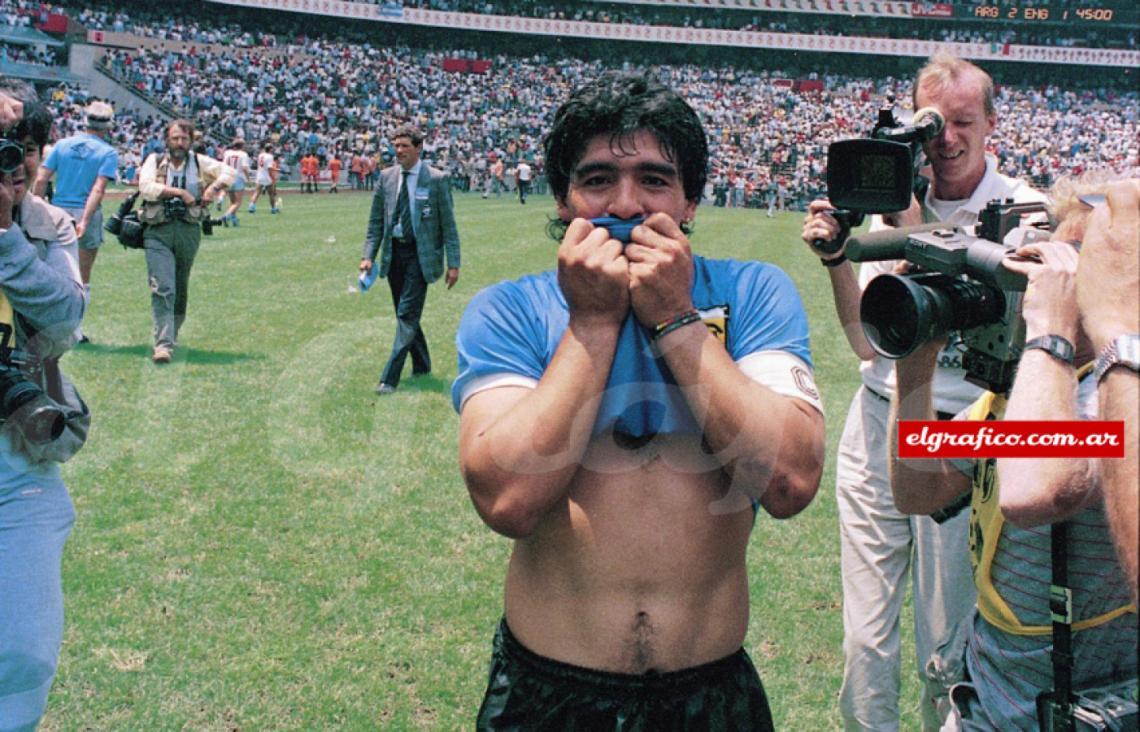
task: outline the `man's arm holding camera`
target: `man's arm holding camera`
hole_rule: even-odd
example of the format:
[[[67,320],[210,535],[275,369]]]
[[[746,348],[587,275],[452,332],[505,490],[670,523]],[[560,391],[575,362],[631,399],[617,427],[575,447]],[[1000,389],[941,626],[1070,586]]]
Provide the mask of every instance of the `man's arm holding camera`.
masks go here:
[[[16,125],[23,117],[23,103],[15,97],[0,91],[0,130],[7,131]]]
[[[854,268],[845,260],[844,247],[831,254],[815,249],[814,241],[833,241],[842,235],[840,223],[827,212],[832,210],[831,203],[824,199],[811,202],[802,231],[802,238],[824,262],[830,278],[836,311],[843,331],[852,349],[859,359],[865,361],[872,359],[877,355],[865,337],[859,315],[862,290]]]
[[[970,478],[947,460],[938,458],[922,459],[899,459],[898,420],[912,420],[935,421],[936,415],[933,405],[932,385],[938,355],[945,344],[944,339],[936,339],[920,346],[910,355],[896,362],[897,387],[888,423],[888,451],[890,482],[896,508],[907,514],[931,514],[956,500],[971,489]]]
[[[3,176],[0,182],[0,287],[11,304],[41,335],[36,351],[43,356],[59,355],[74,343],[74,333],[81,321],[86,305],[86,300],[79,273],[75,231],[69,219],[56,221],[57,240],[47,247],[43,260],[12,217],[13,191],[9,176]]]
[[[1004,518],[1019,526],[1028,527],[1064,520],[1078,512],[1100,496],[1093,461],[1079,458],[1001,458],[996,463],[1001,487],[1000,504]],[[1045,336],[1059,336],[1072,344],[1078,343],[1078,312],[1076,304],[1077,251],[1068,241],[1055,240],[1021,247],[1016,253],[1020,259],[1006,260],[1007,269],[1025,274],[1029,280],[1021,312],[1026,325],[1026,342]],[[1075,366],[1038,347],[1023,352],[1004,416],[1006,420],[1073,420],[1077,418],[1074,400],[1077,388]],[[1057,233],[1065,239],[1063,228]]]
[[[1095,353],[1101,353],[1105,347],[1121,336],[1140,332],[1140,315],[1137,304],[1140,299],[1140,181],[1133,179],[1115,183],[1107,193],[1107,206],[1098,206],[1093,212],[1084,237],[1077,277],[1077,294],[1082,322]],[[1106,371],[1098,387],[1101,419],[1124,421],[1125,458],[1100,460],[1102,488],[1114,540],[1124,573],[1131,583],[1134,602],[1138,597],[1138,576],[1140,572],[1138,522],[1140,505],[1140,375],[1125,366],[1117,366]]]

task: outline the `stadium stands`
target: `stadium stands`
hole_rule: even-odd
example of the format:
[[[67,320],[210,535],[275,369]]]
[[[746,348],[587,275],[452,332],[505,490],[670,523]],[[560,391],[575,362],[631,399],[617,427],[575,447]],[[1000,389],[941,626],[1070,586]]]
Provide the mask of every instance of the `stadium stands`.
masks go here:
[[[469,62],[482,56],[474,50],[439,51],[375,45],[314,22],[303,29],[295,15],[267,14],[257,28],[248,25],[248,15],[220,15],[212,22],[88,2],[70,9],[79,22],[147,37],[201,44],[186,48],[107,49],[103,64],[113,77],[148,98],[195,119],[220,144],[239,134],[250,141],[273,137],[288,169],[310,148],[319,152],[388,151],[384,134],[401,121],[414,121],[428,131],[427,154],[464,181],[477,174],[488,154],[536,156],[547,117],[567,90],[607,65],[607,61],[495,54],[475,74]],[[909,99],[907,84],[892,77],[874,79],[816,73],[800,80],[779,69],[761,71],[724,65],[659,65],[653,68],[694,102],[710,130],[713,144],[713,181],[729,205],[745,198],[757,206],[780,192],[788,205],[797,206],[822,192],[826,146],[833,140],[867,133],[886,94]],[[992,146],[1005,173],[1030,176],[1044,187],[1058,175],[1103,166],[1134,170],[1137,165],[1137,92],[1090,88],[1077,90],[1044,85],[1032,87],[1005,86],[998,91],[1001,126]],[[127,161],[154,148],[161,119],[121,118],[114,141]],[[82,91],[67,89],[59,103],[60,134],[68,134],[81,118]],[[519,9],[530,3],[469,3],[452,0],[449,7]],[[567,3],[579,13],[590,3]],[[634,12],[649,12],[651,8],[630,6]]]

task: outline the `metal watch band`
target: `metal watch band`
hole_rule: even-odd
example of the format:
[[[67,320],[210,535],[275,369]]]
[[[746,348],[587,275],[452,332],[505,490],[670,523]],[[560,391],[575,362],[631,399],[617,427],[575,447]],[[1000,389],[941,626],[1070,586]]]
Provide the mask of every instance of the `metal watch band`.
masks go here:
[[[1028,340],[1025,345],[1023,351],[1034,349],[1040,349],[1061,361],[1072,366],[1075,352],[1075,346],[1067,339],[1062,336],[1054,334],[1049,334]]]
[[[1107,344],[1097,356],[1094,369],[1095,380],[1099,383],[1107,372],[1114,366],[1123,366],[1140,373],[1140,334],[1133,333],[1119,336]]]

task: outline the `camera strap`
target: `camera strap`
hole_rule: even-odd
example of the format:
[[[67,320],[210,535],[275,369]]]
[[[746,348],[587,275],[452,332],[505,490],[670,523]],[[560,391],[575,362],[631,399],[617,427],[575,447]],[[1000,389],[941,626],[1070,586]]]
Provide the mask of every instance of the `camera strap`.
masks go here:
[[[1052,730],[1072,730],[1071,706],[1072,702],[1072,667],[1073,663],[1072,644],[1072,589],[1068,586],[1067,571],[1067,522],[1062,521],[1051,525],[1051,579],[1049,603],[1052,621],[1052,632],[1053,646],[1051,655],[1054,681],[1053,700],[1055,713],[1052,718]]]

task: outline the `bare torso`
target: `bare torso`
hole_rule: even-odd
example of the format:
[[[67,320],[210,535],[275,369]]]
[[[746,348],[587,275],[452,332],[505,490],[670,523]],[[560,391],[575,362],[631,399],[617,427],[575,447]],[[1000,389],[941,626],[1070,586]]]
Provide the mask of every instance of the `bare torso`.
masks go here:
[[[527,648],[549,658],[584,667],[622,673],[664,672],[698,665],[730,655],[741,646],[749,619],[745,552],[754,517],[750,501],[740,493],[729,493],[729,480],[713,458],[702,451],[699,436],[660,435],[642,447],[619,446],[610,434],[594,437],[565,501],[548,514],[531,536],[516,542],[506,581],[506,616],[512,631]]]

